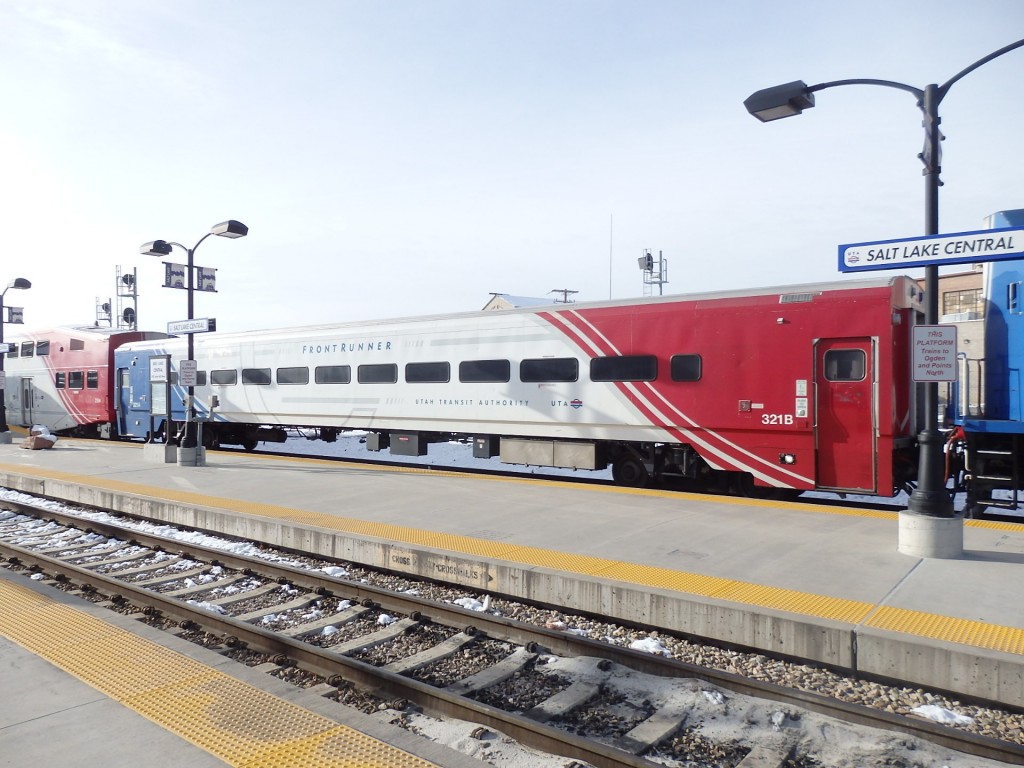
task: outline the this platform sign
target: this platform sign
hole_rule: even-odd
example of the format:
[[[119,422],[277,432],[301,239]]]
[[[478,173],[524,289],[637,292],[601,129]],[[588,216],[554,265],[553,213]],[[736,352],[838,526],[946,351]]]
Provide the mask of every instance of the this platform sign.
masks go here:
[[[852,272],[889,269],[905,269],[923,266],[981,262],[1024,258],[1024,227],[983,230],[953,234],[839,245],[839,271]]]
[[[912,358],[913,380],[919,382],[957,381],[957,328],[952,325],[918,325],[913,327],[912,346]]]
[[[198,364],[196,360],[185,359],[179,361],[179,384],[186,387],[193,387],[197,386],[198,373]]]

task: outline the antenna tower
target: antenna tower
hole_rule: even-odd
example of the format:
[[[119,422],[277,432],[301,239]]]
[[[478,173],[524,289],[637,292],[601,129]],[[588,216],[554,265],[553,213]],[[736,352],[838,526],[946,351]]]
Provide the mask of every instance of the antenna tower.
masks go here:
[[[658,289],[658,296],[663,295],[663,285],[668,282],[668,260],[664,258],[660,250],[656,260],[650,249],[645,249],[643,256],[639,257],[638,262],[643,274],[643,296],[648,297],[653,295],[655,285]]]

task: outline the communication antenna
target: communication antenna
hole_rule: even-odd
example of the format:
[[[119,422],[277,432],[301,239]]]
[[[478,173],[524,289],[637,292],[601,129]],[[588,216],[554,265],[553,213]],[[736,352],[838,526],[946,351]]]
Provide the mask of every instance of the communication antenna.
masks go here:
[[[136,270],[124,271],[118,266],[116,272],[117,304],[116,308],[117,328],[123,330],[136,330],[138,326],[137,319],[137,307],[138,299]]]
[[[643,275],[643,293],[644,297],[653,295],[653,289],[656,284],[658,288],[658,296],[663,295],[663,285],[668,282],[668,274],[667,259],[663,257],[661,250],[656,260],[650,249],[645,249],[643,255],[638,258],[638,263]]]
[[[561,294],[562,296],[561,302],[556,298],[554,303],[574,303],[574,300],[570,300],[569,296],[578,293],[578,290],[562,289],[554,289],[548,292],[551,294]]]

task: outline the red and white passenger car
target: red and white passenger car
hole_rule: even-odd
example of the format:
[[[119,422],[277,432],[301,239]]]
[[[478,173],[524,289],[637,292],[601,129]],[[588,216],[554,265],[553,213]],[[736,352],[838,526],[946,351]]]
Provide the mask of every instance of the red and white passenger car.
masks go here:
[[[611,466],[618,482],[635,485],[670,477],[689,488],[750,493],[815,489],[890,496],[916,475],[917,396],[910,374],[911,329],[922,315],[922,292],[913,279],[901,277],[438,316],[240,333],[199,334],[194,341],[199,371],[196,392],[209,443],[239,443],[253,448],[260,439],[283,440],[283,427],[310,427],[327,440],[346,429],[368,430],[370,446],[398,453],[424,454],[430,442],[455,436],[472,437],[475,453],[511,463],[601,469]],[[162,420],[151,421],[148,360],[166,354],[174,372],[185,355],[184,339],[123,344],[116,350],[118,433],[143,437]],[[183,388],[172,386],[171,420],[183,420]]]

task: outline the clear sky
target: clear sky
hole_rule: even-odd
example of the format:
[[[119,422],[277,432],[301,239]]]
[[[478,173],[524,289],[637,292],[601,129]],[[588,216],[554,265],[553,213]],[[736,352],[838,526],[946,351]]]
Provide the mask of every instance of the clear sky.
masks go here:
[[[861,0],[857,2],[634,0],[0,0],[0,283],[25,276],[33,289],[7,292],[6,304],[24,307],[27,327],[94,321],[96,300],[114,297],[116,271],[138,269],[140,326],[154,331],[186,316],[186,292],[163,287],[162,259],[139,255],[141,243],[163,238],[192,246],[217,222],[237,218],[251,229],[244,239],[209,238],[196,250],[195,263],[217,269],[217,293],[196,295],[196,317],[217,317],[219,329],[237,330],[480,309],[494,291],[534,297],[569,288],[582,301],[643,295],[637,259],[647,247],[668,259],[667,294],[838,279],[837,245],[924,234],[921,116],[910,93],[857,85],[820,92],[814,110],[765,125],[748,115],[741,102],[757,89],[793,80],[886,79],[921,87],[945,81],[974,61],[1024,36],[1024,1],[1013,0]],[[944,148],[939,228],[945,233],[979,229],[994,210],[1024,207],[1024,55],[1024,48],[992,61],[954,85],[941,107]]]

